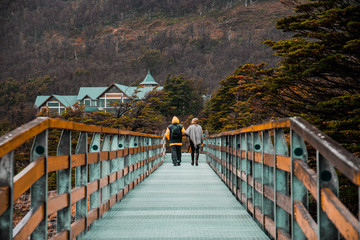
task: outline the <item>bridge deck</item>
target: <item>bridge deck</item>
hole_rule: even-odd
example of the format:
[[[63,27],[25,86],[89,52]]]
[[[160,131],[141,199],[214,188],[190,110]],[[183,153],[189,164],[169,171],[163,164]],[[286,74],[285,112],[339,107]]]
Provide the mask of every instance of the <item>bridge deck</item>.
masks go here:
[[[190,154],[183,154],[183,162],[181,166],[174,167],[170,162],[170,155],[167,154],[163,165],[155,172],[133,190],[120,202],[116,204],[103,216],[102,220],[96,221],[90,231],[85,235],[85,239],[118,239],[122,238],[143,239],[178,239],[182,238],[195,239],[268,239],[251,217],[207,164],[203,154],[200,158],[200,163],[198,167],[190,166]]]

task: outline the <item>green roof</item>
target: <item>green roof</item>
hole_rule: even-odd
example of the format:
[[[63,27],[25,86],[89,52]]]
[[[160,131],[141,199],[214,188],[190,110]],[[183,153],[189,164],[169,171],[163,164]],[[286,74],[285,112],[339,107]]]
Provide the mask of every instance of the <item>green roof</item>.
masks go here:
[[[49,95],[45,96],[46,95],[40,95],[39,97],[38,95],[35,101],[35,105],[36,107],[40,107],[47,99],[49,99],[50,96]]]
[[[36,107],[40,107],[42,105],[51,98],[53,97],[55,98],[62,104],[66,107],[67,107],[71,106],[77,102],[77,96],[75,95],[55,95],[47,96],[41,95],[36,97],[35,103]]]
[[[125,94],[130,97],[133,95],[134,91],[134,89],[137,87],[131,87],[119,84],[114,83],[114,85],[118,88]]]
[[[150,71],[148,71],[148,73],[144,80],[142,80],[144,81],[139,84],[141,85],[158,85],[158,84],[154,79],[150,73]]]
[[[87,96],[93,100],[95,100],[109,87],[81,87],[79,90],[78,97],[77,95],[77,100],[81,100],[85,98]]]
[[[118,84],[113,84],[116,86],[128,96],[131,97],[135,94],[135,90],[137,92],[136,95],[137,98],[142,99],[144,98],[147,93],[154,90],[154,88],[158,89],[156,90],[161,90],[164,88],[159,86],[156,87],[151,86],[151,87],[142,86],[136,87],[131,87]]]
[[[69,107],[73,105],[77,102],[77,95],[51,95],[53,96],[61,102],[65,107]]]

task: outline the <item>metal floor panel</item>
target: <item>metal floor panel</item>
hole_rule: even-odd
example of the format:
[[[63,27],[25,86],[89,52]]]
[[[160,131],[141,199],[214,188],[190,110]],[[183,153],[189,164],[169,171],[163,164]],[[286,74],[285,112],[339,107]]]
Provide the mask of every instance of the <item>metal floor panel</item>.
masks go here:
[[[205,161],[205,155],[201,155],[199,166],[190,166],[190,154],[183,154],[183,162],[181,166],[174,167],[170,162],[170,155],[168,154],[163,165],[144,181],[137,186],[120,202],[114,205],[108,212],[104,214],[102,219],[95,222],[89,232],[85,235],[85,239],[269,239],[262,231]]]

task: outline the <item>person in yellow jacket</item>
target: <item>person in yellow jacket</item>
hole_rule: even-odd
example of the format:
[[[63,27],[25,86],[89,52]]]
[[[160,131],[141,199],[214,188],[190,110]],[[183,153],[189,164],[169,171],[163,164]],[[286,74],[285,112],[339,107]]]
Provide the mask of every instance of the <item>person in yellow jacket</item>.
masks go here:
[[[174,166],[178,166],[181,165],[181,153],[182,141],[182,137],[185,133],[185,130],[183,126],[179,123],[179,120],[175,115],[172,120],[172,124],[170,124],[166,130],[166,138],[169,140],[170,144],[172,160]]]

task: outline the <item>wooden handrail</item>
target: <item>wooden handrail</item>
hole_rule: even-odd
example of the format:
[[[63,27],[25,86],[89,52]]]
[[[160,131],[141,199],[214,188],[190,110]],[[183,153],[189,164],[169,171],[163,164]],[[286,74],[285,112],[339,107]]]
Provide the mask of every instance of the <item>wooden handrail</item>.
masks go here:
[[[360,222],[346,207],[339,199],[338,192],[338,182],[335,169],[342,173],[355,185],[355,189],[359,189],[360,183],[360,159],[350,153],[339,144],[303,119],[295,117],[279,120],[209,136],[205,140],[204,151],[207,155],[209,164],[244,206],[264,228],[272,237],[290,239],[292,234],[299,234],[310,239],[321,239],[336,236],[338,231],[346,239],[360,239]],[[308,191],[317,202],[317,215],[321,215],[316,221],[310,216],[307,199]],[[316,150],[316,156],[317,166],[315,171],[307,165],[308,152],[305,143]],[[274,205],[280,207],[272,210],[265,209]],[[263,211],[267,211],[271,215],[266,215]],[[269,200],[273,205],[268,205]],[[291,224],[286,220],[291,219]]]
[[[1,157],[17,148],[27,141],[34,137],[40,133],[48,129],[65,129],[74,131],[78,131],[100,133],[109,133],[123,135],[127,135],[147,137],[156,138],[161,138],[161,136],[150,134],[141,133],[125,130],[111,128],[85,124],[56,119],[44,117],[38,117],[32,121],[0,137],[0,157]]]
[[[58,224],[57,234],[52,238],[57,239],[72,239],[88,229],[91,224],[125,196],[130,191],[160,166],[163,162],[165,144],[163,136],[141,133],[130,131],[84,124],[49,118],[38,118],[0,137],[0,164],[5,168],[1,170],[0,183],[0,238],[9,239],[9,238],[20,239],[26,238],[33,234],[38,238],[47,237],[47,216],[57,212]],[[30,155],[30,164],[15,176],[13,176],[14,156],[14,150],[26,142],[33,139],[34,143]],[[13,216],[12,211],[15,200],[25,193],[30,188],[32,208],[13,230]],[[48,132],[51,128],[63,130],[57,149],[57,156],[48,156]],[[56,172],[58,179],[57,183],[58,191],[54,197],[48,198],[48,174],[52,172]],[[73,155],[71,131],[80,131],[77,147]],[[70,227],[71,219],[71,204],[77,204],[76,220]],[[76,188],[71,187],[72,177],[74,167],[76,171]],[[88,132],[94,132],[90,146],[88,142]],[[91,208],[88,212],[88,203],[89,199]],[[94,176],[90,181],[87,176]],[[132,162],[128,161],[130,154]]]

